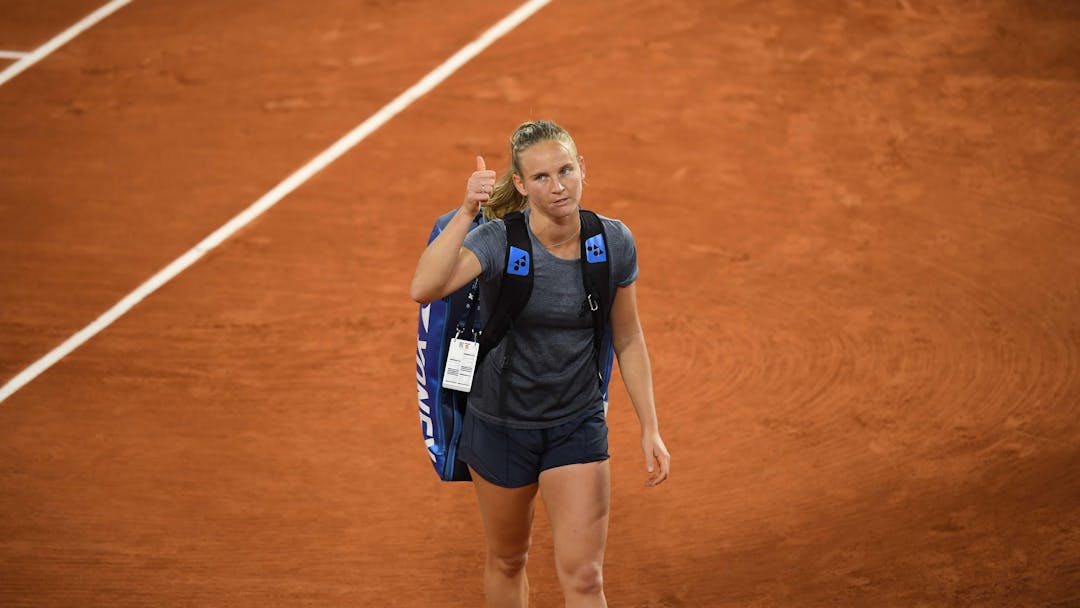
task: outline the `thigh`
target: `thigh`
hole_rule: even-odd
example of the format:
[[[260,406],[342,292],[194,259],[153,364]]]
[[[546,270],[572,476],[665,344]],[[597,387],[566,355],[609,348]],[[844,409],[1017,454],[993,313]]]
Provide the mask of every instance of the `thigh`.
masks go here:
[[[557,562],[562,570],[574,570],[585,564],[602,564],[607,535],[610,501],[610,463],[606,460],[595,462],[563,466],[545,470],[540,476],[540,489],[552,529]]]
[[[473,483],[477,496],[487,544],[489,551],[498,556],[504,557],[522,553],[528,549],[535,506],[534,500],[538,487],[538,483],[516,488],[505,488],[489,482],[472,470]]]

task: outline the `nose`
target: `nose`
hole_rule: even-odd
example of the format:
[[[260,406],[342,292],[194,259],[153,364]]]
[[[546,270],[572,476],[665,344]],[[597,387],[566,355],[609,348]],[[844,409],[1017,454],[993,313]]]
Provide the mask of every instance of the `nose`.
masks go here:
[[[559,178],[558,176],[555,176],[552,181],[553,192],[558,193],[565,191],[566,187]]]

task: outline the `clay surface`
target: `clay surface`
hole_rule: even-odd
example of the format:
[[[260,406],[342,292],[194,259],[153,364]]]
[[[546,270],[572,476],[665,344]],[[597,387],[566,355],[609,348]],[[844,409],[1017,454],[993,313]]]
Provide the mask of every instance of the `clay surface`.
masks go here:
[[[1071,1],[555,1],[274,208],[0,405],[0,606],[480,606],[483,533],[470,486],[438,482],[423,451],[413,384],[416,314],[407,286],[435,217],[458,204],[477,153],[500,171],[507,166],[506,138],[523,119],[551,117],[572,131],[589,168],[585,206],[625,221],[636,235],[640,258],[639,303],[652,358],[662,430],[674,457],[671,480],[647,490],[634,413],[617,377],[610,414],[614,502],[604,578],[612,607],[1080,606],[1080,10]],[[0,378],[5,383],[239,212],[518,5],[510,1],[135,1],[0,88]],[[0,49],[29,51],[95,8],[99,1],[0,2]],[[529,568],[534,606],[561,606],[548,525],[540,509]]]

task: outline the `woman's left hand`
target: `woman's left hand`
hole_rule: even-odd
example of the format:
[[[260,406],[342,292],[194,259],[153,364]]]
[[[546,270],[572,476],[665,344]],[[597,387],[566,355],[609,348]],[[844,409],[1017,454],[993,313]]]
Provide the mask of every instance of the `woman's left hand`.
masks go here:
[[[647,487],[654,487],[662,483],[668,478],[670,471],[670,455],[658,431],[644,434],[642,438],[642,446],[645,457],[647,471],[652,474],[646,482]]]

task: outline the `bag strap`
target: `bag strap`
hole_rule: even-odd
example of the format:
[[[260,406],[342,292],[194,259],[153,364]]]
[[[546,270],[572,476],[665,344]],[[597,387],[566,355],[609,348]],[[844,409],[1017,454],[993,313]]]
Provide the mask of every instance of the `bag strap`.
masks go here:
[[[501,280],[499,294],[481,336],[478,363],[505,337],[506,341],[500,366],[500,382],[498,398],[498,406],[500,413],[504,410],[511,372],[511,366],[516,348],[516,338],[513,329],[514,321],[524,308],[530,297],[533,285],[532,248],[524,213],[512,212],[503,217],[507,235],[507,249],[505,269]]]
[[[601,359],[603,342],[608,329],[608,322],[612,303],[610,258],[608,254],[608,245],[603,225],[597,214],[588,210],[580,209],[581,227],[581,251],[582,277],[586,298],[582,308],[592,314],[594,331],[594,354],[599,384],[603,388],[602,365]]]
[[[461,338],[463,334],[467,331],[471,332],[471,338],[474,342],[479,334],[479,317],[478,313],[479,303],[479,276],[472,281],[467,296],[464,312],[460,317],[455,332],[455,338]],[[478,213],[474,218],[471,226],[470,231],[482,225],[485,221],[482,213]]]
[[[531,294],[533,284],[532,259],[532,248],[523,212],[516,211],[506,215],[503,219],[507,235],[506,264],[501,280],[499,293],[495,302],[491,309],[491,316],[486,322],[480,337],[480,351],[478,355],[478,362],[507,335],[513,323],[528,301]]]

